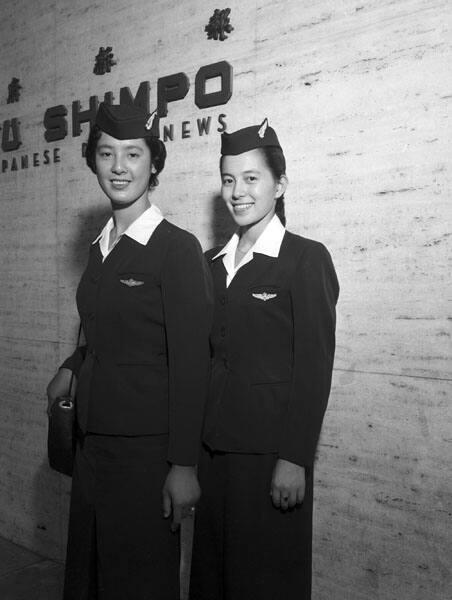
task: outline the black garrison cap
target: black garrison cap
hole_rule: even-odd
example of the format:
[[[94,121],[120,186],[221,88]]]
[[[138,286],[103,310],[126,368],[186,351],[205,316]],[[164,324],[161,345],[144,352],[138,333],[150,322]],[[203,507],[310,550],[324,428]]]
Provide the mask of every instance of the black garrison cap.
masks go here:
[[[221,137],[221,155],[237,155],[253,149],[269,146],[277,147],[281,148],[276,133],[273,128],[269,126],[267,118],[265,118],[261,125],[249,126],[231,133],[224,132]]]
[[[131,104],[112,105],[102,102],[99,106],[95,123],[99,126],[101,130],[117,139],[133,139],[151,137],[149,136],[159,137],[159,119],[156,111],[149,113],[142,108]]]

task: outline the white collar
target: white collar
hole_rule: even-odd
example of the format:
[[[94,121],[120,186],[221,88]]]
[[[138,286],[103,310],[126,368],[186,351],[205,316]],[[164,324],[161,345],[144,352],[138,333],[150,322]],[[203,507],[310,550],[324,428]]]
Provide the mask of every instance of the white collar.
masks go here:
[[[275,214],[255,243],[248,251],[236,268],[234,265],[236,252],[239,240],[239,236],[236,231],[228,242],[212,259],[213,261],[223,255],[223,263],[228,274],[227,281],[227,286],[238,270],[243,266],[252,260],[255,253],[264,254],[271,257],[278,257],[283,238],[285,233],[285,229],[277,215]]]
[[[285,229],[277,215],[275,214],[255,243],[249,251],[253,253],[259,253],[274,257],[278,257],[283,238],[285,233]],[[213,260],[223,255],[233,253],[234,255],[238,245],[239,237],[238,233],[236,231],[228,242],[212,259]]]
[[[146,245],[156,228],[164,218],[160,210],[156,205],[152,204],[134,221],[130,225],[116,241],[117,244],[122,236],[126,235],[142,245]],[[99,246],[104,259],[108,254],[109,240],[111,231],[114,227],[114,222],[112,216],[106,224],[100,233],[92,243],[93,245],[99,242]],[[110,251],[114,248],[112,247]]]

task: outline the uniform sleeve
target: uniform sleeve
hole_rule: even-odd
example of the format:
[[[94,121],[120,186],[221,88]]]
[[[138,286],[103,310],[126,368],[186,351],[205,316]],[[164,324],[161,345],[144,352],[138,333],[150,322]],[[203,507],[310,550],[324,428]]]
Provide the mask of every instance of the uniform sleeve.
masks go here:
[[[74,374],[74,375],[78,377],[79,372],[86,355],[86,345],[78,346],[72,355],[65,360],[61,365],[60,368],[66,368],[71,370]]]
[[[195,237],[186,233],[173,241],[169,249],[162,271],[162,287],[163,305],[167,342],[169,377],[169,444],[168,459],[171,463],[181,465],[193,465],[197,463],[200,444],[203,415],[207,392],[209,369],[209,334],[213,300],[210,274],[199,244]]]
[[[293,349],[294,355],[293,374],[288,411],[281,438],[279,457],[303,466],[312,465],[330,390],[335,346],[335,307],[340,290],[331,257],[323,245],[317,243],[306,249],[298,263],[295,277],[291,286],[294,333]]]

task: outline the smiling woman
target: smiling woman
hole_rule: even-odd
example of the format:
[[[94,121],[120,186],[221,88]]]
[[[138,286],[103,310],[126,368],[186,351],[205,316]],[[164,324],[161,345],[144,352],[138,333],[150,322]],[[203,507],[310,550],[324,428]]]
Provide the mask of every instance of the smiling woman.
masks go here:
[[[261,149],[253,149],[238,155],[227,155],[222,158],[221,166],[222,182],[222,197],[238,226],[247,230],[253,226],[255,240],[260,235],[275,213],[277,200],[283,196],[288,183],[286,175],[282,174],[276,179],[268,167],[266,159]]]
[[[265,600],[284,599],[311,600],[311,552],[314,455],[330,388],[334,350],[335,306],[338,295],[338,282],[329,253],[321,243],[286,232],[283,200],[288,182],[285,172],[285,159],[275,131],[265,121],[259,126],[251,126],[222,136],[221,177],[221,195],[238,229],[224,248],[214,248],[207,253],[214,281],[214,318],[211,335],[211,378],[203,435],[204,446],[199,467],[202,496],[196,513],[190,597],[196,600]]]
[[[147,199],[150,176],[156,171],[151,159],[151,152],[144,139],[130,140],[119,140],[107,134],[102,132],[97,145],[96,156],[96,169],[99,185],[110,200],[114,209],[131,205],[135,203],[136,210],[142,211],[143,205],[147,205]]]
[[[118,133],[117,128],[112,128],[104,123],[106,117],[102,116],[106,109],[102,103],[99,109],[98,118],[95,125],[91,129],[86,147],[85,154],[86,161],[91,170],[96,174],[97,172],[97,166],[96,161],[99,148],[99,142],[102,135],[107,136],[113,144],[119,141],[124,142],[125,146],[129,144],[133,146],[137,144],[142,148],[144,143],[149,149],[151,156],[151,162],[149,174],[149,188],[158,186],[158,175],[164,168],[166,157],[166,149],[164,144],[159,138],[158,133],[158,116],[153,119],[151,128],[149,131],[143,128],[142,133],[154,133],[143,138],[135,138],[128,140],[118,140]],[[111,135],[105,132],[101,127],[102,124],[110,131]]]
[[[67,392],[72,372],[78,379],[76,395],[78,438],[73,475],[66,569],[64,600],[86,598],[174,600],[179,594],[179,551],[176,530],[183,514],[195,504],[200,494],[195,468],[197,459],[209,361],[208,330],[209,309],[208,296],[209,279],[199,243],[193,235],[169,223],[150,200],[150,194],[158,184],[158,176],[165,164],[166,150],[158,135],[158,119],[133,105],[101,105],[87,143],[86,160],[111,204],[113,215],[92,244],[88,264],[77,289],[77,303],[87,344],[66,360],[48,387],[49,404]],[[172,517],[170,525],[162,517]]]

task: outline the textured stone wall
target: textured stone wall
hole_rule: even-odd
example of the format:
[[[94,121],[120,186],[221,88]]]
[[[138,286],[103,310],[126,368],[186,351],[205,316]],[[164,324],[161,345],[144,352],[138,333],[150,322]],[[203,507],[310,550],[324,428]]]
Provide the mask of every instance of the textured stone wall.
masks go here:
[[[153,198],[170,220],[195,232],[205,248],[225,239],[232,227],[218,199],[218,116],[225,113],[229,131],[268,117],[277,130],[287,158],[290,185],[286,198],[289,229],[324,242],[331,250],[341,283],[336,362],[331,400],[321,440],[317,468],[314,553],[314,599],[321,600],[445,600],[451,596],[451,489],[450,478],[451,430],[450,251],[451,245],[449,195],[451,184],[451,4],[446,0],[281,0],[229,1],[233,31],[225,42],[208,40],[203,30],[215,8],[224,8],[209,0],[151,2],[147,0],[53,1],[0,0],[0,126],[6,119],[19,118],[23,145],[16,151],[0,153],[9,166],[0,176],[0,534],[45,554],[61,558],[64,554],[69,481],[49,470],[46,463],[45,385],[75,342],[77,320],[73,295],[90,242],[108,214],[108,204],[81,158],[80,147],[88,132],[86,123],[81,137],[72,137],[71,104],[77,98],[87,110],[90,96],[112,91],[118,100],[120,87],[129,86],[135,95],[141,81],[150,81],[152,106],[157,102],[157,78],[177,72],[186,72],[191,84],[187,98],[170,104],[165,124],[174,126],[174,140],[167,143],[168,162]],[[194,80],[199,67],[225,59],[233,66],[233,96],[226,105],[200,110],[194,104]],[[46,108],[61,104],[68,106],[69,134],[63,141],[45,142],[42,122]],[[102,77],[91,73],[99,46],[112,45],[118,64]],[[7,87],[12,77],[19,77],[23,89],[19,103],[6,104]],[[10,170],[12,157],[29,154],[29,169]],[[211,116],[210,134],[199,136],[197,120]],[[46,148],[53,159],[54,148],[59,148],[60,163],[43,164]],[[38,153],[39,166],[33,166],[33,153]]]

